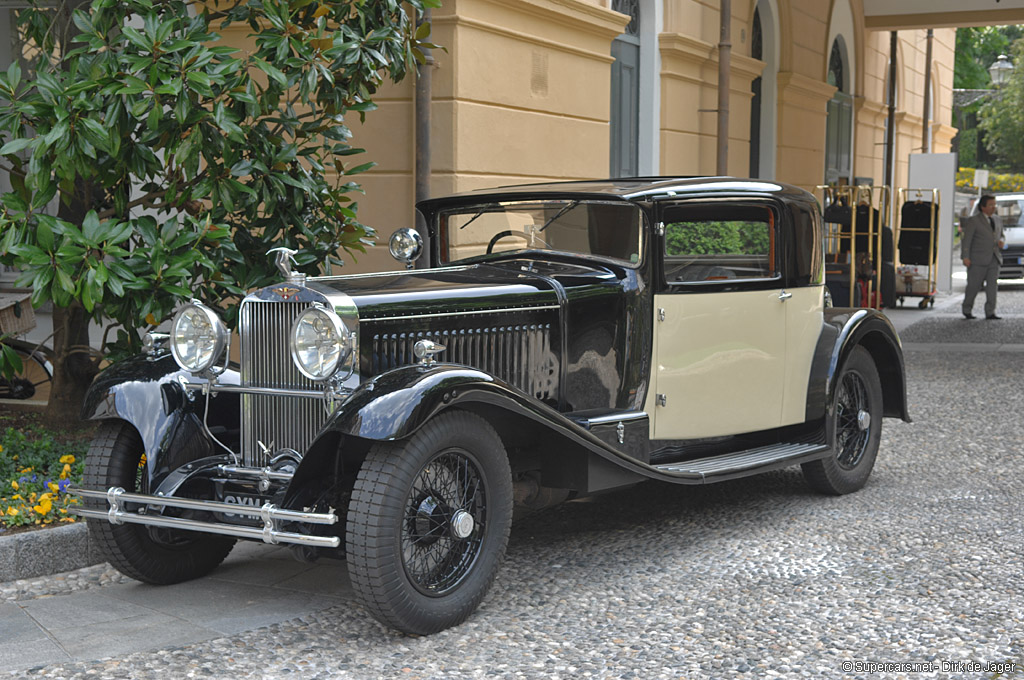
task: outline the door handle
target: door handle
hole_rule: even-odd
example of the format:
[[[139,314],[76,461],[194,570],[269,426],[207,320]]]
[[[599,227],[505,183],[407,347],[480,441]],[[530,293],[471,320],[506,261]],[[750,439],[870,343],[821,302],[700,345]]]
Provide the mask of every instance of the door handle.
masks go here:
[[[784,290],[779,293],[778,299],[783,302],[793,297],[793,294]]]

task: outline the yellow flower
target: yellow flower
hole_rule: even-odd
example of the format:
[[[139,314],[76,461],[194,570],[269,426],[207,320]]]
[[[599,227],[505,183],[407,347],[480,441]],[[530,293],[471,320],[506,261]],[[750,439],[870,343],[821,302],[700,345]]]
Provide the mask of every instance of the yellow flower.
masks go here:
[[[49,481],[48,486],[48,487],[52,493],[59,493],[59,487],[56,483],[50,482]]]
[[[12,488],[16,491],[19,490],[19,485],[17,481],[12,480],[11,483]]]
[[[2,445],[0,445],[0,453],[2,453],[4,449]]]
[[[36,492],[32,492],[29,497],[29,501],[33,503],[35,502],[37,498],[37,494]]]
[[[39,496],[39,500],[40,502],[44,501],[48,501],[52,500],[52,496],[50,492],[42,494],[43,495]]]
[[[28,467],[21,470],[21,474],[27,474],[32,472],[34,468]]]
[[[12,500],[23,500],[23,497],[19,494],[15,494],[12,498]]]
[[[44,499],[38,505],[33,506],[33,510],[37,513],[41,515],[45,515],[49,513],[52,508],[52,502],[48,499]]]
[[[71,472],[70,466],[69,464],[65,464],[58,478],[62,480],[68,478]]]
[[[59,460],[60,463],[69,464],[76,462],[74,455],[69,454],[62,456]]]
[[[7,515],[12,516],[17,516],[18,514],[18,510],[12,506],[9,506],[7,510]]]

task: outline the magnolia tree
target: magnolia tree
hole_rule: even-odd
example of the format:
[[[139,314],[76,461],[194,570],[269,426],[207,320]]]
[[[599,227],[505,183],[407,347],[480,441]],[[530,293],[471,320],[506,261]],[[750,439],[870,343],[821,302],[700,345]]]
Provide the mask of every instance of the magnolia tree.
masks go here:
[[[373,165],[355,160],[346,118],[373,110],[372,96],[385,79],[401,80],[421,57],[430,26],[415,21],[425,7],[438,7],[440,0],[206,0],[94,0],[89,4],[80,1],[21,11],[18,28],[40,56],[24,67],[16,62],[0,78],[0,169],[9,175],[13,190],[0,197],[0,261],[21,270],[19,285],[31,286],[33,306],[54,303],[54,377],[47,419],[54,423],[76,418],[85,391],[103,356],[116,357],[140,349],[140,330],[160,324],[183,299],[195,297],[222,308],[232,324],[243,291],[275,281],[276,272],[266,252],[277,245],[297,249],[297,269],[312,275],[337,263],[339,250],[361,251],[372,242],[374,231],[357,220],[352,177]],[[88,349],[89,321],[110,323],[101,356]],[[250,36],[245,48],[223,44],[220,33],[234,28]],[[0,352],[0,369],[12,370],[12,353]]]

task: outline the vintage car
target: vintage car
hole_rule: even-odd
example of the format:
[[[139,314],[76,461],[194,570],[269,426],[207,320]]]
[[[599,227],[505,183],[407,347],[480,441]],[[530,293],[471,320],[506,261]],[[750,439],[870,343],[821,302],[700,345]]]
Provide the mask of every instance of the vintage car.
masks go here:
[[[194,301],[177,312],[168,338],[150,338],[148,354],[107,368],[93,384],[84,407],[85,418],[103,420],[88,455],[81,495],[92,534],[118,570],[143,582],[167,584],[206,575],[225,558],[237,538],[291,545],[299,558],[343,557],[358,597],[377,620],[408,633],[428,634],[462,622],[479,605],[499,569],[514,515],[649,480],[697,486],[800,464],[810,486],[827,494],[845,494],[863,487],[876,460],[883,417],[908,419],[902,350],[887,317],[872,310],[832,308],[824,284],[822,217],[812,194],[778,183],[728,178],[654,178],[525,185],[428,200],[418,204],[421,231],[401,229],[391,239],[391,253],[408,265],[405,271],[309,278],[291,269],[288,250],[276,253],[283,281],[250,294],[240,306],[238,365],[228,362],[230,335],[215,310]]]

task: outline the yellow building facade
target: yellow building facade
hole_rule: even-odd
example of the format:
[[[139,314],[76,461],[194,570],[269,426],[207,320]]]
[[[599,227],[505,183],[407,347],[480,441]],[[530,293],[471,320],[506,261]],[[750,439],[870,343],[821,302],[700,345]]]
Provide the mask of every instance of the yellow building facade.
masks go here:
[[[524,182],[624,176],[716,174],[719,49],[721,30],[720,0],[446,0],[432,15],[433,41],[446,49],[434,51],[431,111],[432,195]],[[882,184],[885,177],[890,35],[885,19],[864,10],[874,0],[732,0],[730,24],[728,155],[727,174],[780,180],[809,189],[826,182]],[[924,151],[947,153],[956,130],[951,125],[955,22],[939,19],[932,37],[929,104],[925,104],[926,29],[900,29],[897,35],[894,185],[906,186],[909,154]],[[367,194],[358,205],[361,220],[377,229],[382,245],[393,229],[414,223],[415,121],[414,79],[381,90],[364,126],[353,123],[356,142],[378,166],[360,178]],[[397,267],[381,246],[346,267],[352,272]]]

